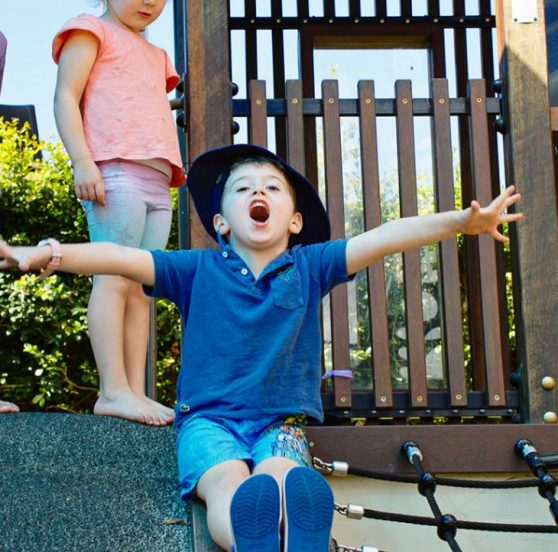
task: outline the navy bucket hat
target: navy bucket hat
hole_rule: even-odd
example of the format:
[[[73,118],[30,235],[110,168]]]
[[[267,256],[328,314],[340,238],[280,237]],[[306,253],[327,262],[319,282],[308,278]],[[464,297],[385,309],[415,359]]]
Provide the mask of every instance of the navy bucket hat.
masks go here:
[[[293,189],[296,197],[296,210],[302,214],[303,222],[303,227],[300,234],[292,234],[289,245],[317,243],[325,242],[330,239],[330,225],[328,216],[316,190],[309,180],[290,166],[277,155],[264,148],[249,144],[237,144],[211,150],[199,156],[192,164],[187,176],[187,185],[190,191],[196,210],[205,229],[212,238],[217,241],[217,237],[213,224],[214,215],[220,212],[220,203],[225,183],[234,164],[244,159],[254,158],[267,159],[280,165]]]

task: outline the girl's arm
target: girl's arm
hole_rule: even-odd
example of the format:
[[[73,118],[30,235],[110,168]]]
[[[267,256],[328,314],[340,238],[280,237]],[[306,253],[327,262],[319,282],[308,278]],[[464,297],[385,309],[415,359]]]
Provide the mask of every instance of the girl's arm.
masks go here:
[[[127,247],[112,243],[96,242],[98,243],[70,244],[60,244],[62,256],[60,265],[57,270],[71,273],[102,274],[119,275],[146,285],[153,285],[155,281],[155,273],[152,255],[148,251]],[[52,256],[53,250],[49,245],[32,247],[11,247],[6,243],[0,240],[0,269],[16,267],[25,272],[31,270],[39,270],[46,267]]]
[[[465,210],[443,212],[430,215],[402,218],[388,222],[348,240],[346,252],[347,268],[348,274],[354,274],[387,255],[410,250],[453,237],[459,233],[474,235],[484,233],[490,235],[496,240],[504,242],[509,240],[496,229],[500,224],[516,221],[522,218],[522,213],[507,214],[503,211],[520,200],[520,194],[514,194],[514,187],[510,186],[486,207],[482,209],[477,201],[472,201],[471,206]]]
[[[86,142],[80,106],[81,99],[97,55],[98,41],[91,33],[76,30],[72,32],[65,43],[59,58],[57,80],[54,99],[54,110],[57,127],[61,138],[72,162],[73,167],[75,191],[78,198],[98,201],[101,205],[105,205],[105,186],[97,166],[94,162]]]

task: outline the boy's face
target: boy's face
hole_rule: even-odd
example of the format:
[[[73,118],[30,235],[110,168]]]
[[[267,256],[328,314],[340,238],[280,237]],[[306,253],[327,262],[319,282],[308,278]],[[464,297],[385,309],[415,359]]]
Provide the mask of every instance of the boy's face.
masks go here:
[[[283,250],[287,248],[290,234],[298,234],[302,228],[302,215],[295,211],[295,202],[294,191],[282,172],[272,164],[264,163],[247,163],[234,168],[226,181],[221,202],[221,213],[214,215],[214,225],[216,232],[228,238],[232,248],[267,249],[278,249]]]
[[[107,0],[106,18],[137,33],[144,30],[147,26],[157,19],[161,13],[166,3],[166,0]]]

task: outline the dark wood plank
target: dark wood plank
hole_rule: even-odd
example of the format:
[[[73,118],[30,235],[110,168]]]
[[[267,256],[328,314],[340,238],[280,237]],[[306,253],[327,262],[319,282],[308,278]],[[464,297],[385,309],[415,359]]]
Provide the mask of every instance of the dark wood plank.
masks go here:
[[[323,80],[322,85],[324,140],[325,178],[327,194],[327,208],[330,219],[333,239],[345,237],[344,199],[343,190],[342,154],[340,128],[338,84],[335,80]],[[347,286],[338,286],[330,293],[331,311],[333,368],[346,370],[350,369],[348,310]],[[352,403],[351,394],[351,379],[336,377],[334,381],[335,403],[337,408],[350,408]]]
[[[375,11],[376,17],[381,17],[383,18],[387,16],[387,11],[386,0],[375,0],[375,7],[376,7]]]
[[[382,261],[373,264],[367,270],[372,352],[375,404],[380,408],[391,408],[393,404],[388,329],[387,303],[385,285],[385,274],[384,265]],[[369,230],[382,224],[378,152],[374,81],[359,81],[358,86],[359,108],[359,121],[365,229]]]
[[[412,14],[412,4],[411,0],[400,0],[400,9],[401,17],[411,18]]]
[[[323,0],[324,13],[324,17],[327,18],[334,18],[335,16],[335,0]]]
[[[407,355],[409,379],[409,388],[411,403],[414,407],[427,407],[426,367],[425,356],[422,302],[422,291],[420,261],[420,250],[414,250],[403,253],[403,276],[405,292],[405,310],[407,334]],[[397,111],[396,120],[400,203],[401,217],[417,216],[418,212],[413,114],[412,90],[410,81],[396,81],[395,87]]]
[[[557,188],[549,113],[546,28],[541,24],[514,24],[510,2],[497,1],[496,5],[499,28],[500,73],[505,84],[506,121],[508,129],[504,142],[506,169],[510,185],[515,183],[522,195],[521,211],[525,213],[525,220],[510,227],[512,251],[517,269],[516,277],[522,284],[517,288],[518,324],[517,355],[522,374],[522,390],[529,399],[524,406],[525,417],[534,423],[541,423],[545,412],[557,412],[557,391],[546,391],[541,388],[541,379],[547,375],[558,379],[558,278],[558,233]],[[537,0],[538,14],[544,14],[544,1]],[[520,55],[526,52],[536,52],[536,55]]]
[[[303,133],[303,106],[302,83],[300,80],[288,80],[286,84],[287,116],[287,159],[290,165],[303,174],[305,174],[305,163]]]
[[[413,468],[401,453],[401,445],[408,440],[416,441],[422,451],[424,468],[438,474],[473,473],[529,473],[526,462],[518,457],[514,451],[514,443],[521,438],[527,438],[532,442],[541,455],[556,454],[558,450],[558,425],[505,424],[462,425],[412,426],[375,426],[309,427],[307,432],[311,446],[311,455],[325,461],[346,461],[352,466],[370,470],[394,473],[414,473]]]
[[[500,318],[500,302],[498,298],[497,270],[496,261],[496,245],[493,239],[485,234],[478,237],[482,316],[486,365],[487,399],[490,406],[501,406],[505,404]],[[469,96],[471,108],[471,144],[473,156],[474,194],[481,205],[487,205],[492,199],[492,191],[486,109],[485,84],[483,79],[471,79],[470,84],[470,91]]]
[[[284,47],[284,38],[283,29],[272,29],[273,90],[273,98],[285,98],[285,70]],[[277,154],[285,159],[287,150],[286,139],[286,120],[282,117],[275,117],[275,149]],[[277,21],[282,21],[282,2],[271,2],[271,9],[272,17]]]
[[[249,142],[262,147],[267,147],[267,114],[266,91],[266,82],[262,80],[249,81],[250,120],[248,128],[249,132]]]
[[[442,299],[441,310],[444,366],[447,372],[450,399],[453,406],[466,406],[466,390],[460,283],[457,241],[453,239],[442,241],[439,247],[439,281]],[[449,104],[448,82],[444,79],[433,79],[432,94],[434,115],[433,120],[433,145],[435,196],[438,211],[449,211],[455,209],[453,165]]]
[[[361,15],[361,9],[360,0],[349,0],[349,16],[352,18],[359,18]]]
[[[433,17],[436,17],[440,15],[440,8],[439,4],[440,0],[428,0],[428,14]]]
[[[192,530],[193,550],[196,552],[220,552],[221,548],[214,543],[209,533],[207,522],[206,505],[200,500],[195,498],[191,500],[190,504],[192,515]]]
[[[257,59],[258,55],[257,38],[257,31],[254,29],[245,29],[245,53],[246,75],[246,90],[248,90],[249,83],[250,81],[258,78]],[[245,0],[245,17],[248,19],[256,19],[256,0]]]
[[[208,3],[201,0],[192,0],[187,3],[188,78],[186,95],[187,101],[188,147],[188,159],[191,160],[207,150],[232,143],[231,127],[232,123],[231,94],[229,72],[230,64],[228,18],[228,0],[216,0]],[[214,247],[214,243],[204,230],[191,203],[189,209],[190,222],[188,226],[190,231],[190,247]],[[211,94],[206,93],[211,89]]]

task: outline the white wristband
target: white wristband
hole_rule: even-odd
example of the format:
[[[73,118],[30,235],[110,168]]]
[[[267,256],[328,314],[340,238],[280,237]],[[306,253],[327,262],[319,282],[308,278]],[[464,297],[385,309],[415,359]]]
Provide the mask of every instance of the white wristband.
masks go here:
[[[53,238],[49,238],[42,240],[38,243],[38,247],[41,247],[47,245],[51,247],[52,253],[51,257],[48,263],[42,270],[38,278],[44,279],[53,273],[57,269],[58,269],[61,263],[62,257],[61,247],[59,242]]]

